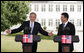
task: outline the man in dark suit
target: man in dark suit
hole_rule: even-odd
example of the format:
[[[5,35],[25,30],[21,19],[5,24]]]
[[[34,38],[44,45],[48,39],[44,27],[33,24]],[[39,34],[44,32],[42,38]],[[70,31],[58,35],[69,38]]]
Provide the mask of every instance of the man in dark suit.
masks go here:
[[[24,21],[22,24],[19,28],[11,30],[9,29],[8,28],[6,32],[9,34],[11,34],[19,32],[23,30],[24,30],[25,27],[30,27],[31,28],[31,32],[30,30],[31,34],[35,35],[39,34],[37,33],[39,32],[44,35],[48,36],[52,36],[52,32],[49,33],[43,30],[41,27],[40,23],[36,22],[35,21],[36,17],[36,13],[33,12],[29,14],[31,15],[29,16],[30,20],[28,21]],[[32,51],[32,52],[36,52],[37,48],[37,42],[33,42]],[[26,47],[28,47],[23,44],[23,52],[25,52],[24,49]]]
[[[75,27],[72,23],[68,22],[69,15],[67,14],[69,13],[63,13],[62,12],[61,17],[62,24],[59,25],[58,34],[56,35],[75,35]],[[59,50],[58,48],[59,52],[62,52],[62,45],[63,44],[59,43]],[[71,53],[74,49],[73,46],[73,42],[71,45],[70,43],[70,51]]]

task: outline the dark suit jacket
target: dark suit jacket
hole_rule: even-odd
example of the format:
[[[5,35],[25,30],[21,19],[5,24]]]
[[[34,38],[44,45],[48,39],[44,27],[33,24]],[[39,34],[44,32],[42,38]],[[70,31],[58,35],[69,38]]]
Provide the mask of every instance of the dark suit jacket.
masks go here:
[[[37,33],[39,32],[44,35],[48,36],[48,32],[44,31],[41,27],[41,26],[38,22],[34,22],[34,26],[32,34],[35,35],[39,34]],[[24,30],[25,27],[30,27],[29,24],[30,26],[30,21],[24,21],[20,27],[16,29],[14,29],[10,32],[12,33],[10,34],[19,32],[23,30]]]
[[[73,24],[69,22],[68,22],[66,26],[65,27],[64,29],[61,23],[59,26],[58,33],[57,35],[73,35],[74,37],[75,33],[75,28]],[[73,42],[70,46],[70,50],[71,52],[74,48],[73,47]],[[59,51],[61,51],[62,50],[61,45],[63,44],[59,43]]]
[[[39,32],[44,35],[47,36],[48,36],[48,32],[44,31],[41,26],[38,22],[34,22],[34,26],[32,34],[35,35],[39,34],[37,33]],[[15,29],[11,30],[11,34],[19,32],[25,29],[25,27],[30,27],[30,21],[24,21],[20,27]],[[36,43],[36,44],[38,43],[34,42],[32,43]]]

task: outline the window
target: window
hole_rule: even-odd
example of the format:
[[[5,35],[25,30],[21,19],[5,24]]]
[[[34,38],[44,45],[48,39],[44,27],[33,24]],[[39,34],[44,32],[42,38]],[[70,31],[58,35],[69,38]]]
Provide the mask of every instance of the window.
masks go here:
[[[60,19],[56,19],[56,26],[59,26],[60,22]]]
[[[44,5],[43,4],[41,8],[42,12],[46,10],[45,7],[46,7],[45,4]]]
[[[81,26],[81,19],[77,19],[77,26]]]
[[[53,26],[53,20],[51,19],[49,19],[49,23],[48,24],[49,26]]]
[[[38,5],[35,5],[34,8],[35,10],[33,11],[38,11]]]
[[[67,11],[67,5],[63,5],[63,11]]]
[[[70,5],[70,11],[73,12],[74,10],[74,5]]]
[[[74,23],[74,19],[70,19],[70,21],[73,25]]]
[[[49,12],[52,12],[53,10],[53,5],[49,5]]]
[[[57,12],[60,11],[60,5],[56,5],[56,10]]]
[[[80,12],[81,12],[81,5],[78,5],[77,7],[77,11]]]
[[[41,19],[41,24],[42,26],[46,26],[46,19]]]

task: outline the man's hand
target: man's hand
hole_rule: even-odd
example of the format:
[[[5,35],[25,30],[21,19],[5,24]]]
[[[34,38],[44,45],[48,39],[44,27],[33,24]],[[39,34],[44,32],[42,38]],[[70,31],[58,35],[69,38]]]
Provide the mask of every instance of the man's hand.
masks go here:
[[[53,36],[53,33],[51,32],[47,35],[52,36]]]
[[[10,28],[9,30],[8,28],[6,31],[7,34],[10,34],[11,32]]]

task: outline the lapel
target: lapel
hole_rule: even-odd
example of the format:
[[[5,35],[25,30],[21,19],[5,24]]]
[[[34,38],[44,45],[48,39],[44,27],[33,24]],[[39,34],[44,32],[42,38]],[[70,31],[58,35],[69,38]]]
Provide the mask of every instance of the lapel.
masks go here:
[[[28,27],[30,27],[30,21],[28,21]]]
[[[62,29],[65,30],[68,26],[68,25],[69,21],[65,27],[62,26]]]
[[[69,26],[69,22],[68,22],[64,29],[65,30],[70,30]]]
[[[30,27],[30,21],[27,21],[25,25],[26,27]]]
[[[66,29],[68,26],[68,25],[69,21],[65,27]]]

